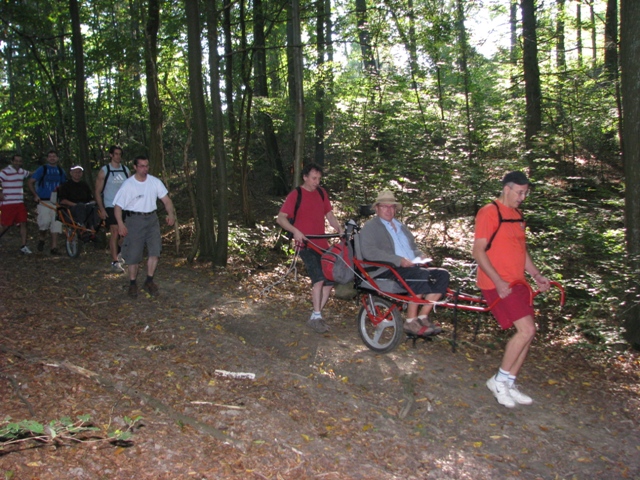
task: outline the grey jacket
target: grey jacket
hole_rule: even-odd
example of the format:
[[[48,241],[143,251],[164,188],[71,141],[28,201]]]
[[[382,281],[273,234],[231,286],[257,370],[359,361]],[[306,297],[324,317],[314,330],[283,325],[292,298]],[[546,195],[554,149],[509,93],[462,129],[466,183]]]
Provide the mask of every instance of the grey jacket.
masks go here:
[[[402,257],[395,254],[394,242],[391,236],[382,222],[380,218],[376,216],[365,224],[362,228],[359,234],[362,255],[365,260],[384,262],[399,267]],[[404,224],[401,224],[401,230],[406,236],[413,251],[415,256],[425,256],[418,248],[413,235]]]

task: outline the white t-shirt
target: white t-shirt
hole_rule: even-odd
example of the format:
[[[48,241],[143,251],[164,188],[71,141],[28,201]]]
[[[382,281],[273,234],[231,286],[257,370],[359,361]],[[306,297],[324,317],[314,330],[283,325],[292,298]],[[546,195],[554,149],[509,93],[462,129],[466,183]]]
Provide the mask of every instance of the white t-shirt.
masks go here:
[[[165,197],[168,193],[168,191],[160,179],[149,174],[144,182],[139,182],[134,175],[123,182],[114,199],[114,205],[120,206],[125,211],[130,211],[142,213],[149,213],[157,210],[157,200]]]

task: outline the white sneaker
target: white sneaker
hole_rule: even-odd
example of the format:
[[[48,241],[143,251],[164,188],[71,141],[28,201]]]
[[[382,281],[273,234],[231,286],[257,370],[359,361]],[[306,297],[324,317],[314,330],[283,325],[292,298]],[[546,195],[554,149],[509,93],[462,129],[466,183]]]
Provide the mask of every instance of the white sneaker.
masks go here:
[[[21,253],[27,255],[32,254],[32,252],[25,244],[20,250]]]
[[[515,383],[508,388],[510,397],[519,404],[524,405],[531,405],[533,402],[532,398],[525,394],[519,391],[518,387]]]
[[[510,391],[507,382],[499,382],[495,380],[495,376],[492,376],[486,383],[487,388],[492,392],[498,403],[508,408],[512,408],[515,407],[516,403],[510,395]]]

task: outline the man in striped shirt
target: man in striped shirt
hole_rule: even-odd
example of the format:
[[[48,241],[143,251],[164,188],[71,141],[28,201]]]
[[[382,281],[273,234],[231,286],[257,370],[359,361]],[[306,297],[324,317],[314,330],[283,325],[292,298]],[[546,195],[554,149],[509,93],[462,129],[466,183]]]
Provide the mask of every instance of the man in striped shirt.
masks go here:
[[[23,161],[21,155],[15,154],[12,159],[12,164],[0,171],[0,183],[1,187],[0,196],[1,213],[0,222],[2,229],[0,236],[13,225],[19,225],[22,244],[20,251],[23,254],[32,254],[31,250],[27,247],[27,212],[24,202],[24,196],[23,189],[24,181],[31,173],[23,169],[22,166]]]

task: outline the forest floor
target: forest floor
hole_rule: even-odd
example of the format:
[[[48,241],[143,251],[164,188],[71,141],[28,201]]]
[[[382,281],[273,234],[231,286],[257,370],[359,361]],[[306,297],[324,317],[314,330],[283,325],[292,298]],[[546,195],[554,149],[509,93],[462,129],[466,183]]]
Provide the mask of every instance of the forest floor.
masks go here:
[[[49,421],[88,414],[97,431],[80,442],[62,438],[37,442],[30,439],[0,448],[0,479],[222,479],[527,479],[640,478],[640,434],[639,357],[631,352],[603,355],[561,341],[537,340],[519,379],[523,389],[534,398],[534,405],[508,409],[498,405],[484,384],[497,368],[506,336],[486,323],[475,342],[464,319],[457,351],[452,353],[448,316],[439,313],[447,331],[432,342],[403,343],[393,353],[378,355],[364,347],[355,328],[356,303],[331,299],[324,315],[332,330],[319,336],[305,326],[310,311],[308,279],[291,275],[263,297],[259,292],[281,276],[284,266],[276,264],[250,271],[245,262],[232,261],[227,269],[215,272],[210,266],[188,265],[167,248],[155,278],[162,294],[153,298],[141,292],[137,299],[128,299],[126,275],[111,272],[106,251],[89,249],[77,259],[43,253],[18,257],[17,231],[3,237],[0,247],[0,383],[1,419]],[[139,416],[129,442],[102,441],[108,431],[123,430]],[[219,377],[215,370],[255,373],[254,380]]]

